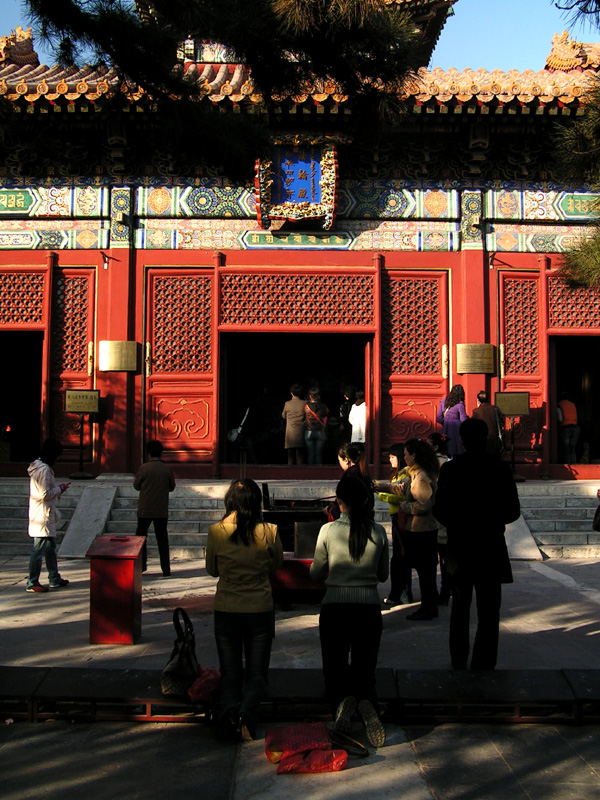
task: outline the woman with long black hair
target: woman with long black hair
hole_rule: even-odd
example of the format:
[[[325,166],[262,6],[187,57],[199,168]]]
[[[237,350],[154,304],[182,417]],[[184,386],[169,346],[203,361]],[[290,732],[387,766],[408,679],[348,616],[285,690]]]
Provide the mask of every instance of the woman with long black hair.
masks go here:
[[[283,562],[283,550],[276,526],[263,522],[261,510],[262,496],[256,483],[249,479],[233,480],[225,497],[225,514],[221,521],[209,527],[206,558],[207,573],[219,578],[214,604],[214,627],[221,672],[219,717],[216,736],[225,742],[254,739],[261,699],[266,688],[273,633],[273,603],[270,576]],[[242,657],[243,653],[245,657],[245,671]]]
[[[385,743],[385,731],[376,710],[375,672],[382,630],[381,604],[377,584],[386,581],[389,573],[389,553],[387,535],[382,526],[372,521],[367,489],[361,478],[346,474],[337,485],[336,496],[341,512],[340,518],[323,526],[319,533],[310,574],[315,581],[324,581],[327,589],[320,611],[319,628],[326,693],[335,715],[335,728],[345,734],[351,731],[353,716],[357,709],[365,725],[368,739],[373,746],[380,747]]]

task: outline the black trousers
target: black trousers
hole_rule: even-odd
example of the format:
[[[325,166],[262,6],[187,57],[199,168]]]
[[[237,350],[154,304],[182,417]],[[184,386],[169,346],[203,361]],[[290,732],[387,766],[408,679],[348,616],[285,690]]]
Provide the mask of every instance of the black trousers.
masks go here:
[[[333,603],[322,605],[320,614],[319,627],[326,696],[334,710],[345,696],[354,696],[358,700],[365,698],[376,704],[375,673],[382,630],[382,618],[380,604]]]
[[[416,569],[418,575],[422,609],[428,611],[437,608],[437,530],[414,532],[405,531],[404,539],[409,564]]]
[[[137,535],[146,537],[144,543],[142,550],[142,561],[143,569],[146,570],[147,566],[147,550],[146,541],[149,528],[151,523],[153,523],[159,554],[161,569],[164,575],[170,575],[170,557],[167,524],[167,518],[146,518],[138,517],[138,522],[136,532]]]
[[[393,546],[390,567],[390,573],[391,585],[389,595],[395,600],[399,600],[403,592],[411,592],[412,576],[412,568],[408,559],[405,542],[404,543],[405,532],[399,528],[396,513],[391,515],[392,531],[392,542]]]
[[[466,669],[470,648],[469,625],[473,590],[476,595],[476,605],[478,621],[471,662],[471,670],[491,670],[495,668],[497,660],[501,598],[501,582],[486,575],[477,578],[471,574],[462,574],[458,572],[451,576],[452,598],[450,625],[449,644],[452,666],[456,669]]]

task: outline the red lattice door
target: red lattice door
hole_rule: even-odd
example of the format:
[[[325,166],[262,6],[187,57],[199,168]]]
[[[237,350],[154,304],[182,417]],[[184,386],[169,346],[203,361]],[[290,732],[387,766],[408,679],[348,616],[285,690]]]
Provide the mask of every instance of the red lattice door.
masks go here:
[[[94,341],[95,271],[91,268],[55,268],[53,279],[50,336],[50,395],[49,399],[50,421],[50,435],[60,440],[65,448],[64,460],[78,461],[80,446],[80,415],[64,413],[65,390],[85,390],[93,388],[94,360]],[[88,414],[84,419],[84,461],[93,462],[93,436],[94,426]]]
[[[383,283],[382,307],[383,329],[382,353],[383,407],[383,449],[396,442],[403,442],[412,437],[425,438],[436,426],[437,403],[448,392],[448,280],[446,271],[423,271],[399,270],[388,273]]]
[[[210,269],[193,268],[184,270],[149,269],[147,275],[147,305],[145,366],[146,414],[146,438],[157,438],[165,445],[165,458],[177,462],[216,463],[217,403],[216,367],[218,362],[214,302],[215,295],[214,272]]]
[[[499,299],[501,391],[514,392],[529,392],[530,402],[530,415],[515,419],[515,461],[520,462],[535,463],[542,458],[548,440],[545,436],[547,412],[544,397],[547,392],[546,386],[547,378],[547,347],[543,327],[542,302],[540,276],[538,272],[499,272]]]

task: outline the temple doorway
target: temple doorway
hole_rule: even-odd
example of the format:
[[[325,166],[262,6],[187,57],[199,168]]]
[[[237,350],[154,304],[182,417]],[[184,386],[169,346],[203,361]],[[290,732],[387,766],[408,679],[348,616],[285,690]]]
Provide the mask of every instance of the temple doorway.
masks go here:
[[[0,461],[4,463],[11,462],[29,462],[38,455],[41,436],[43,336],[42,331],[0,331],[0,351],[3,356],[4,383],[0,398]]]
[[[564,336],[551,338],[550,343],[551,362],[554,366],[554,379],[551,383],[555,391],[554,402],[549,405],[554,409],[564,391],[568,396],[577,406],[580,435],[576,450],[578,464],[600,464],[600,336]],[[553,450],[553,461],[564,464],[560,440],[556,434]],[[553,419],[550,424],[558,431],[557,419]]]
[[[221,337],[221,390],[220,439],[222,443],[221,463],[235,463],[239,462],[239,447],[227,441],[227,431],[239,425],[249,408],[248,424],[251,416],[252,453],[248,453],[248,463],[281,465],[288,462],[284,446],[284,421],[281,416],[284,404],[290,398],[289,387],[294,383],[300,383],[306,391],[312,386],[319,387],[322,400],[329,409],[326,443],[323,456],[323,464],[337,465],[337,449],[341,436],[337,422],[344,388],[350,386],[369,391],[367,385],[371,375],[369,360],[371,335],[342,333],[262,333],[224,333]]]

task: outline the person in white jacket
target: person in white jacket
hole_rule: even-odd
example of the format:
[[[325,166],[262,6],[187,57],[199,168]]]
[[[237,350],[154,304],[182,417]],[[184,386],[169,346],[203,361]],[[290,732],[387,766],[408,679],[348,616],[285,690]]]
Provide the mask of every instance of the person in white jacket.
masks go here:
[[[56,484],[52,467],[63,451],[62,445],[56,440],[47,438],[42,445],[39,458],[32,462],[27,469],[30,479],[29,519],[28,534],[34,540],[29,562],[29,571],[26,587],[26,592],[43,593],[51,589],[65,587],[70,583],[67,579],[62,578],[58,570],[56,547],[56,523],[59,516],[55,503],[71,484],[67,483]],[[42,564],[44,556],[48,573],[49,587],[41,585],[39,581]]]

